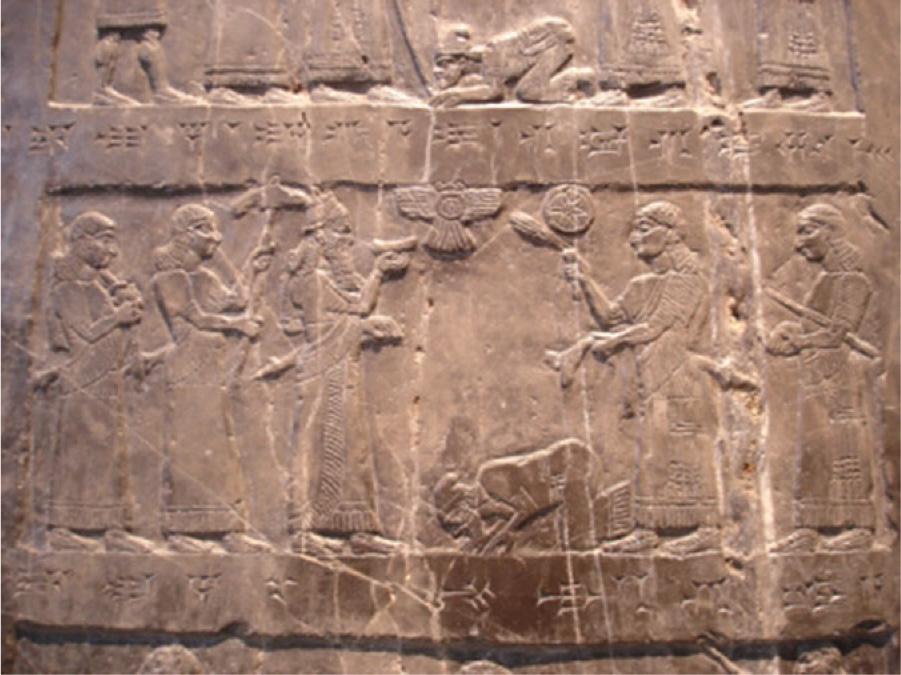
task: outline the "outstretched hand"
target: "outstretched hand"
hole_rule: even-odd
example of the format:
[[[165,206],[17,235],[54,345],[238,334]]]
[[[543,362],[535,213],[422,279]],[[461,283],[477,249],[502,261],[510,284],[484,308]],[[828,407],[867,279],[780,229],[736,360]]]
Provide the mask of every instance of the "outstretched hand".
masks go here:
[[[375,343],[394,342],[403,339],[403,330],[399,323],[391,317],[385,316],[370,316],[363,320],[363,324],[364,337],[367,341]]]
[[[790,321],[785,321],[776,326],[767,338],[766,345],[766,349],[772,354],[779,356],[791,356],[797,354],[801,349],[801,338],[803,330],[800,324]]]
[[[259,336],[263,323],[263,318],[256,316],[237,319],[233,326],[234,330],[241,333],[245,336],[252,340],[257,338]]]
[[[396,273],[404,271],[410,264],[411,258],[410,253],[390,251],[379,255],[376,261],[376,267],[382,273]]]
[[[115,320],[117,325],[122,326],[129,326],[140,322],[143,316],[143,303],[132,301],[127,301],[115,309]]]

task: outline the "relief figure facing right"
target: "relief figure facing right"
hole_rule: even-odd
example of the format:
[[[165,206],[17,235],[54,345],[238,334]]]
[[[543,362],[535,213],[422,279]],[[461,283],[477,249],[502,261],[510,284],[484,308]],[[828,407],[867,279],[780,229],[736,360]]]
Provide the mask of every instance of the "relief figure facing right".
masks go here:
[[[857,334],[873,295],[872,285],[862,268],[858,251],[845,239],[846,221],[841,211],[828,203],[817,203],[803,209],[796,218],[795,251],[809,263],[821,269],[801,304],[768,287],[768,296],[797,317],[779,324],[768,335],[767,350],[776,357],[799,359],[801,383],[799,392],[794,493],[793,532],[773,547],[778,552],[867,549],[872,542],[875,520],[869,427],[872,423],[866,412],[863,370],[877,363],[881,353]]]
[[[230,368],[243,340],[254,340],[260,332],[261,321],[247,312],[248,299],[247,277],[265,268],[272,252],[261,247],[250,253],[249,268],[242,275],[220,249],[222,239],[216,214],[201,204],[186,204],[173,213],[168,242],[154,251],[155,270],[151,281],[156,303],[170,335],[169,351],[163,367],[168,406],[166,410],[163,531],[173,549],[190,553],[216,551],[222,543],[231,551],[259,548],[259,543],[246,534],[246,496],[240,454],[236,443],[230,387],[234,385],[234,368]]]
[[[358,272],[353,255],[357,240],[349,211],[333,192],[316,190],[299,245],[289,253],[286,269],[280,280],[280,324],[286,336],[299,338],[300,347],[281,357],[273,357],[255,376],[270,379],[293,370],[299,399],[295,422],[295,466],[291,480],[289,522],[294,549],[307,554],[327,556],[349,551],[353,553],[390,553],[400,545],[386,536],[378,511],[375,443],[371,436],[362,348],[366,345],[388,345],[402,340],[402,328],[393,318],[375,313],[383,282],[406,271],[416,239],[376,242],[371,246],[375,257],[373,268],[366,276]]]
[[[86,211],[73,220],[67,231],[68,251],[54,260],[49,300],[48,325],[51,352],[63,362],[41,374],[39,387],[48,388],[52,382],[59,415],[52,452],[47,520],[51,548],[75,550],[117,550],[146,551],[147,543],[128,533],[131,518],[132,496],[130,491],[126,437],[125,373],[150,368],[151,356],[138,353],[133,328],[143,320],[144,301],[136,285],[118,278],[109,268],[119,253],[117,240],[118,226],[114,220],[96,211]]]

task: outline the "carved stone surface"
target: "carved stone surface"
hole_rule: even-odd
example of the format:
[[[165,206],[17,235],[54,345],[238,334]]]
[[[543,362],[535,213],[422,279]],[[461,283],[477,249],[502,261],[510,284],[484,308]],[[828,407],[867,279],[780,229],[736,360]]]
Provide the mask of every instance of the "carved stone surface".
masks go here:
[[[11,0],[3,6],[3,336],[2,565],[3,669],[12,672],[867,673],[899,671],[899,188],[898,77],[899,8],[889,0],[531,0]]]

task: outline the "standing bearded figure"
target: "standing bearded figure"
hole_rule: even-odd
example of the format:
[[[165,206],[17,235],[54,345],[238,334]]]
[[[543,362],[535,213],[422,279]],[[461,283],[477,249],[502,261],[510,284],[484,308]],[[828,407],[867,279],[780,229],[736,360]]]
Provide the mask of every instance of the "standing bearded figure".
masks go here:
[[[795,248],[799,255],[822,270],[801,305],[792,307],[801,320],[780,323],[772,332],[766,344],[769,352],[778,357],[798,357],[801,371],[796,474],[794,493],[794,532],[776,545],[777,551],[845,550],[865,548],[871,543],[875,517],[872,496],[872,473],[861,373],[861,355],[878,358],[878,350],[856,336],[872,294],[872,286],[862,269],[857,251],[844,238],[845,220],[839,209],[821,202],[805,208],[797,217]],[[777,292],[769,290],[769,295],[791,306]]]
[[[375,461],[364,396],[364,376],[361,363],[363,343],[399,341],[402,331],[392,318],[374,315],[382,283],[389,274],[402,272],[410,262],[409,241],[377,254],[373,271],[365,277],[356,272],[352,251],[356,242],[349,213],[332,192],[319,193],[309,215],[302,242],[292,252],[282,283],[282,327],[287,334],[302,341],[298,351],[264,369],[260,376],[269,377],[294,367],[301,399],[299,450],[292,493],[291,522],[296,535],[295,548],[305,553],[334,554],[349,548],[354,552],[390,552],[397,544],[383,537],[376,501]]]
[[[577,281],[597,323],[608,332],[590,334],[564,353],[549,352],[548,364],[560,371],[563,385],[568,386],[579,363],[588,351],[603,359],[625,349],[634,353],[637,387],[627,405],[638,417],[641,425],[636,473],[631,489],[629,522],[610,525],[605,535],[618,537],[602,546],[610,553],[639,553],[659,549],[669,554],[686,555],[719,547],[718,512],[714,486],[714,450],[716,415],[710,378],[702,372],[703,348],[709,313],[709,289],[696,254],[682,240],[687,224],[679,206],[660,200],[638,210],[628,240],[637,257],[650,267],[652,272],[633,278],[617,299],[609,300],[598,284],[583,276],[576,261],[569,264],[566,275]]]

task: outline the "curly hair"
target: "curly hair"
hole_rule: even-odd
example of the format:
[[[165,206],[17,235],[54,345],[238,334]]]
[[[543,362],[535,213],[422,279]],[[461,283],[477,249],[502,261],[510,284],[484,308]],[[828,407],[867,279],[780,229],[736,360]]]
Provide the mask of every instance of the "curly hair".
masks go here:
[[[806,207],[800,211],[797,217],[799,222],[804,221],[812,222],[826,229],[828,236],[829,246],[840,269],[847,271],[859,271],[861,267],[860,255],[856,248],[845,239],[845,234],[847,223],[845,216],[839,208],[827,203],[819,202]]]
[[[96,211],[87,211],[76,217],[69,226],[68,237],[68,242],[73,243],[87,237],[94,236],[103,232],[114,232],[118,229],[116,223],[110,218]]]
[[[646,217],[658,224],[674,231],[681,236],[684,235],[687,226],[687,222],[681,208],[671,202],[662,200],[650,203],[640,208],[636,214],[636,218]]]
[[[212,210],[200,204],[195,204],[182,205],[173,214],[170,231],[170,235],[175,237],[184,233],[189,229],[191,225],[203,221],[215,219],[215,215]]]

